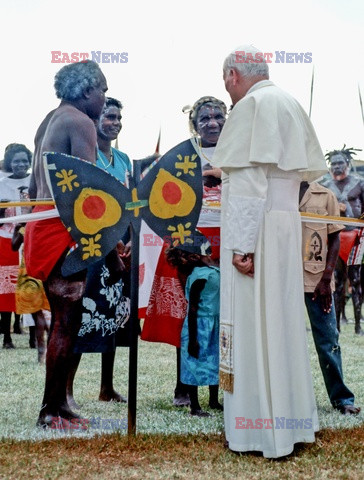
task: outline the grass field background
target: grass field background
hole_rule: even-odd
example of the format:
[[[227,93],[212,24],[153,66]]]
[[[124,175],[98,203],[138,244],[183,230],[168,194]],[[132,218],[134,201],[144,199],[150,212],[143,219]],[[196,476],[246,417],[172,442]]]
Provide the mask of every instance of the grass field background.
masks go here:
[[[45,371],[44,365],[38,365],[36,351],[29,348],[27,334],[12,336],[16,350],[0,350],[1,379],[0,384],[0,478],[189,478],[193,469],[198,469],[200,478],[364,478],[363,452],[364,448],[364,412],[357,416],[344,416],[332,409],[324,385],[310,331],[307,331],[317,404],[321,429],[315,444],[304,446],[285,461],[272,462],[279,468],[267,468],[273,463],[253,454],[238,457],[223,449],[223,414],[212,410],[210,418],[190,417],[188,408],[178,408],[171,406],[176,378],[176,349],[168,345],[139,341],[137,437],[128,440],[126,428],[114,433],[109,428],[90,428],[86,431],[41,430],[35,426],[43,394]],[[101,354],[84,354],[75,379],[74,391],[75,399],[81,406],[80,414],[87,418],[127,421],[127,406],[123,404],[98,402],[100,379]],[[342,351],[344,375],[347,386],[355,393],[357,405],[364,406],[364,338],[354,334],[354,324],[343,325],[340,340]],[[127,396],[128,362],[128,348],[117,348],[114,377],[115,389]],[[200,390],[201,406],[208,410],[208,388],[203,386]],[[75,457],[77,451],[79,459],[76,470],[70,459]],[[243,466],[250,476],[240,476]],[[47,451],[58,452],[57,455],[44,456]],[[33,476],[29,465],[37,465]],[[229,472],[220,477],[219,470]],[[116,450],[121,454],[118,465]],[[110,461],[110,471],[105,472]],[[297,464],[300,469],[294,474]]]

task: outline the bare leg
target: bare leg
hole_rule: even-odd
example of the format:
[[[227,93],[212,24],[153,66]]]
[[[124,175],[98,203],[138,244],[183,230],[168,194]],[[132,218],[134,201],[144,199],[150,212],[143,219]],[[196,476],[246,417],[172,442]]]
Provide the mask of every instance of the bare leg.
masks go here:
[[[347,320],[345,309],[347,302],[350,297],[349,288],[349,283],[347,279],[344,283],[343,290],[342,306],[341,317],[341,323],[346,324],[348,323],[348,318]]]
[[[212,409],[221,410],[222,412],[223,408],[223,405],[219,403],[218,398],[218,390],[219,386],[217,385],[210,385],[209,388],[209,397],[210,395],[209,402],[209,407]]]
[[[80,407],[76,402],[73,395],[73,386],[75,375],[79,365],[81,358],[82,354],[77,354],[73,353],[71,358],[70,361],[70,368],[67,380],[66,396],[68,405],[72,409],[80,409]]]
[[[13,333],[16,334],[21,334],[23,333],[21,329],[20,323],[20,319],[21,315],[14,312],[14,316]]]
[[[175,386],[173,405],[178,407],[189,406],[190,404],[189,391],[189,387],[181,382],[181,349],[176,346],[176,355],[177,375],[176,388]]]
[[[15,348],[13,344],[10,332],[11,324],[11,312],[1,312],[2,328],[4,336],[3,341],[3,348],[7,349],[11,349]]]
[[[66,395],[67,380],[70,369],[74,342],[81,323],[82,301],[86,280],[86,270],[66,278],[61,275],[61,267],[64,257],[62,257],[57,263],[44,285],[51,308],[52,318],[46,358],[46,377],[44,395],[37,425],[45,427],[53,423],[56,416],[67,420],[81,418],[71,410],[67,402]]]
[[[354,310],[355,324],[355,333],[363,336],[364,332],[362,330],[360,325],[361,315],[362,295],[360,279],[361,269],[361,265],[352,265],[348,267],[348,274],[352,287],[352,298]]]
[[[114,401],[123,403],[127,403],[127,399],[113,389],[113,375],[115,355],[115,351],[111,352],[102,353],[101,380],[101,384],[99,398],[100,401]]]
[[[340,315],[344,308],[345,304],[345,284],[347,277],[347,269],[346,265],[340,257],[339,257],[336,264],[335,273],[335,289],[334,296],[337,326],[338,331],[340,332]]]
[[[35,333],[37,342],[38,358],[38,363],[42,364],[45,362],[46,350],[45,336],[45,332],[49,333],[49,328],[46,319],[42,310],[40,310],[32,314],[35,324]]]
[[[36,347],[36,327],[35,325],[33,326],[29,326],[29,344],[30,348],[35,349]]]
[[[191,415],[196,416],[205,417],[212,416],[207,412],[202,410],[198,400],[198,388],[199,387],[190,385],[188,386],[189,392],[189,394],[191,405],[190,404],[191,412],[190,410]]]

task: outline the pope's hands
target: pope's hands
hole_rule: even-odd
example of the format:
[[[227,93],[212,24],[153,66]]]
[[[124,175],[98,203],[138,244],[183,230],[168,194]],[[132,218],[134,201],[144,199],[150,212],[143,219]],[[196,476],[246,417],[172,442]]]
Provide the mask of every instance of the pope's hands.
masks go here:
[[[252,278],[254,277],[254,253],[249,253],[242,255],[238,254],[234,254],[233,257],[232,263],[234,266],[241,274],[246,275]]]

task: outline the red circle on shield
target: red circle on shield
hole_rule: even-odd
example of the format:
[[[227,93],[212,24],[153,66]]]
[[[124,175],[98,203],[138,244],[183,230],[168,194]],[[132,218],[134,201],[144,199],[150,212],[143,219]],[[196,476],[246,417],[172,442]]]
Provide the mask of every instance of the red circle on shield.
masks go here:
[[[180,187],[175,183],[170,181],[166,181],[162,188],[162,195],[165,201],[170,204],[175,204],[179,203],[182,197],[182,193]]]
[[[85,216],[90,219],[98,219],[102,217],[105,212],[106,208],[106,204],[104,200],[100,196],[96,195],[89,195],[83,202],[82,207],[82,211]]]

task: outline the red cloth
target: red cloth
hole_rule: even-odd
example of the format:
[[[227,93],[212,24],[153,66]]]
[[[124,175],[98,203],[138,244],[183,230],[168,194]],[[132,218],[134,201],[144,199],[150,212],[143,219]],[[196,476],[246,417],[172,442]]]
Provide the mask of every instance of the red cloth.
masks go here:
[[[11,247],[11,238],[0,237],[0,311],[7,312],[15,312],[16,308],[15,299],[15,292],[19,267],[19,251],[13,251]]]
[[[74,245],[75,243],[63,224],[59,218],[53,218],[49,219],[43,220],[28,223],[25,230],[24,247],[24,257],[28,275],[36,278],[44,282],[48,277],[55,265],[66,249]],[[38,206],[34,208],[34,212],[48,210],[54,208],[47,206]]]
[[[358,236],[358,231],[356,230],[353,230],[349,231],[341,231],[340,234],[340,246],[339,255],[342,260],[346,263],[347,263],[351,249],[355,244],[357,240]]]
[[[165,258],[165,251],[168,245],[164,244],[159,258],[152,287],[141,335],[141,339],[146,341],[166,343],[180,348],[182,326],[187,312],[187,304],[184,293],[184,285],[182,285],[176,268],[169,265]],[[212,247],[212,258],[216,259],[220,258],[220,227],[206,227],[202,228],[198,228],[210,242]]]
[[[186,308],[187,304],[184,294],[184,289],[178,277],[177,269],[169,265],[165,258],[165,251],[168,245],[164,244],[158,261],[145,318],[141,335],[142,340],[153,342],[161,342],[180,347],[180,339],[183,322],[186,314]]]

